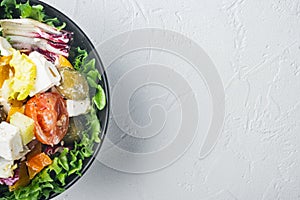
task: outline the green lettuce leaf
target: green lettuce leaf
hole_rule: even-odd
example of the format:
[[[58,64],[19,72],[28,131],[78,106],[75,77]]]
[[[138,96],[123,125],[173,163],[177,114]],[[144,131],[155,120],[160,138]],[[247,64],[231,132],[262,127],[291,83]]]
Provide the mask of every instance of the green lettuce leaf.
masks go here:
[[[44,9],[42,5],[37,5],[31,6],[29,3],[29,1],[25,2],[27,3],[21,4],[23,3],[17,4],[15,5],[16,9],[18,9],[20,12],[20,17],[23,18],[29,18],[34,19],[41,22],[44,22],[45,14],[43,10]]]
[[[4,12],[0,13],[1,17],[1,18],[5,18],[12,19],[13,18],[13,14],[15,10],[16,2],[16,0],[2,0],[0,6],[4,8]]]
[[[66,25],[66,23],[64,23],[60,22],[57,18],[52,18],[45,14],[44,7],[41,5],[30,5],[29,0],[25,3],[17,3],[16,0],[1,0],[1,4],[0,5],[4,11],[5,12],[0,12],[0,18],[2,19],[23,18],[30,18],[47,24],[51,26],[55,27],[59,30],[63,29]]]
[[[91,91],[96,93],[95,94],[92,98],[92,100],[94,104],[97,108],[99,110],[103,110],[106,105],[106,98],[105,93],[102,87],[99,83],[99,80],[101,80],[101,75],[97,69],[96,70],[95,59],[91,59],[91,60],[87,62],[86,60],[88,56],[87,50],[83,50],[78,47],[76,50],[78,54],[73,63],[74,68],[82,73],[86,76],[88,83],[90,87],[96,89]]]

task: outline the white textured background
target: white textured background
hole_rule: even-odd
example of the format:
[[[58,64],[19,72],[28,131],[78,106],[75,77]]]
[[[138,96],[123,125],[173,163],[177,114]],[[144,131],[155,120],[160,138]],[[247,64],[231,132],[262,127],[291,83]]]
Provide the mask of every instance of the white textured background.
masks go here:
[[[177,31],[187,36],[199,44],[207,53],[216,65],[224,84],[226,96],[226,115],[224,129],[213,152],[204,160],[199,160],[199,141],[196,139],[191,147],[182,158],[168,168],[152,173],[140,175],[127,174],[116,171],[96,162],[84,177],[66,193],[62,195],[57,199],[95,199],[118,200],[122,199],[139,200],[179,200],[183,199],[192,200],[231,200],[235,199],[246,200],[262,199],[269,200],[281,199],[286,200],[300,198],[300,91],[300,0],[292,0],[157,0],[78,0],[74,1],[50,0],[43,0],[65,13],[79,25],[92,40],[96,46],[106,40],[125,31],[147,27],[155,27]]]

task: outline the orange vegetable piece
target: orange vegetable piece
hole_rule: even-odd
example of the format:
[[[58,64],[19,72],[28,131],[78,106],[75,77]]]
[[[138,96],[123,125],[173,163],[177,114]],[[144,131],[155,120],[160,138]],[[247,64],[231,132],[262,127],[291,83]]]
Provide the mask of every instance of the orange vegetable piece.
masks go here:
[[[37,175],[39,172],[36,171],[31,168],[28,167],[28,172],[30,180],[34,178],[36,174]]]
[[[12,56],[4,56],[0,57],[0,89],[3,85],[4,81],[8,79],[10,74],[10,71],[13,71],[13,68],[9,66],[9,61],[11,60]]]
[[[41,153],[42,153],[42,144],[40,142],[36,141],[36,144],[35,144],[33,149],[26,155],[27,161],[28,161],[35,156]]]
[[[59,55],[59,62],[58,67],[67,67],[73,69],[73,67],[71,63],[70,63],[68,59],[61,55]]]
[[[24,114],[25,108],[25,104],[24,106],[22,101],[14,100],[10,100],[9,102],[11,105],[11,107],[9,111],[8,112],[7,118],[6,121],[8,122],[10,121],[10,117],[17,112]]]
[[[47,166],[53,163],[50,157],[44,153],[40,153],[31,158],[30,160],[26,162],[26,164],[28,167],[28,171],[30,179],[31,179],[43,169]]]
[[[0,59],[0,66],[8,65],[12,57],[13,56],[1,56]]]
[[[24,114],[25,106],[20,106],[22,107],[11,107],[11,108],[8,113],[6,121],[9,122],[10,121],[10,117],[17,112]]]
[[[13,100],[9,100],[9,104],[10,103],[12,107],[22,107],[24,105],[24,101]]]
[[[2,88],[4,81],[8,79],[9,78],[10,66],[6,65],[4,66],[0,66],[0,88]]]

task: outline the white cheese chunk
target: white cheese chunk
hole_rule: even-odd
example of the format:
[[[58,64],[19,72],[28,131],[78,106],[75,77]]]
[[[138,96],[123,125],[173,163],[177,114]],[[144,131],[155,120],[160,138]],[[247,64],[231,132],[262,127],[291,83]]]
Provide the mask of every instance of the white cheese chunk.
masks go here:
[[[70,118],[71,117],[78,116],[82,114],[86,114],[88,111],[90,107],[90,103],[89,99],[85,99],[87,100],[74,101],[76,100],[66,100],[67,108],[67,110]]]
[[[34,89],[30,92],[29,96],[31,97],[35,95],[36,94],[41,93],[46,91],[55,85],[58,86],[60,83],[61,77],[59,73],[54,64],[53,64],[45,59],[45,57],[41,54],[35,51],[29,54],[29,58],[36,64],[36,67],[37,71],[35,84]]]
[[[0,157],[1,157],[7,160],[15,160],[20,158],[20,153],[24,151],[21,137],[20,132],[18,128],[6,122],[1,122],[0,127]]]
[[[0,178],[7,178],[12,177],[14,173],[13,172],[16,167],[16,165],[14,165],[14,161],[4,160],[6,159],[0,158]]]
[[[1,37],[0,38],[0,55],[4,56],[8,56],[12,54],[10,51],[10,50],[12,47],[10,44],[5,38]]]

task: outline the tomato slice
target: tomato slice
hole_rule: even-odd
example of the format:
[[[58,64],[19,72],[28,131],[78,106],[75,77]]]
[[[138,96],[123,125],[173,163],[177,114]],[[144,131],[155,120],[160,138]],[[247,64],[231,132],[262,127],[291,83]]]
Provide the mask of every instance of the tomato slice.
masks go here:
[[[68,113],[66,107],[66,103],[60,94],[49,92],[45,93],[39,94],[32,98],[26,103],[25,108],[25,114],[34,120],[35,124],[35,136],[37,140],[44,144],[53,146],[59,143],[63,138],[67,132],[68,127],[69,123],[69,118]]]

